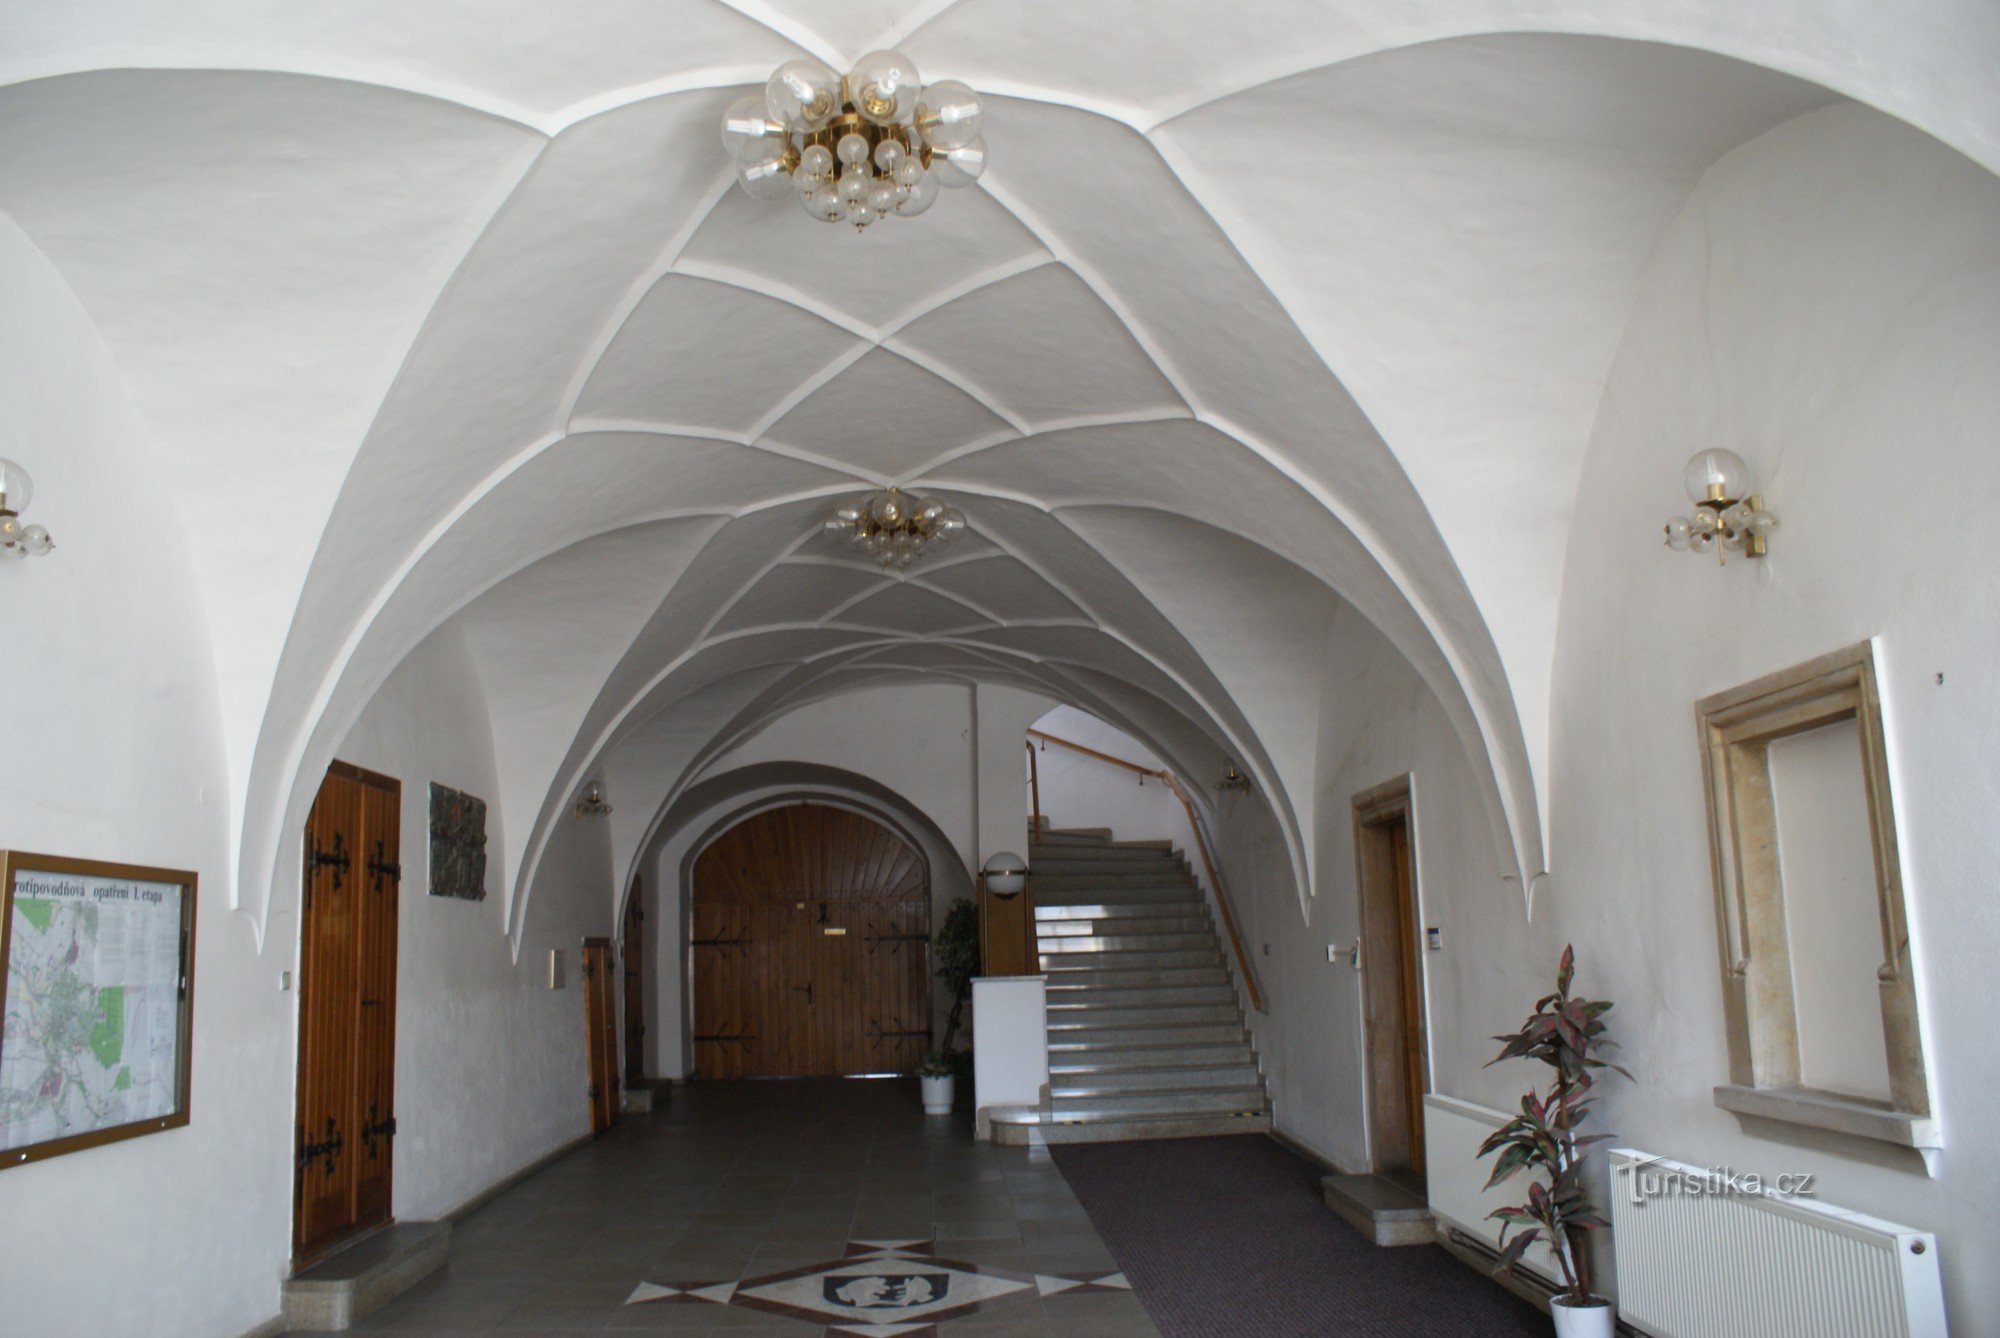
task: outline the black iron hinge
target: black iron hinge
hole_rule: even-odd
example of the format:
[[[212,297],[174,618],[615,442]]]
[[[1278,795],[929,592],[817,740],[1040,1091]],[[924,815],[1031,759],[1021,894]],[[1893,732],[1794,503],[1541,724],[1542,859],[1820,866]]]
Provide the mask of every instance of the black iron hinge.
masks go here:
[[[335,1159],[344,1145],[344,1141],[338,1131],[336,1120],[329,1116],[326,1121],[325,1137],[319,1141],[307,1142],[302,1125],[298,1127],[298,1138],[297,1167],[303,1171],[315,1160],[323,1156],[325,1160],[325,1170],[328,1175],[333,1172]]]
[[[377,1156],[375,1141],[378,1137],[386,1141],[394,1139],[397,1131],[397,1122],[393,1115],[385,1118],[378,1118],[378,1104],[371,1101],[369,1111],[369,1122],[363,1126],[362,1134],[368,1155],[372,1158]]]
[[[400,863],[387,860],[385,840],[377,838],[374,855],[368,860],[366,868],[375,876],[375,886],[379,891],[383,877],[400,885],[401,869]]]
[[[344,877],[351,864],[351,857],[345,846],[343,833],[336,831],[330,849],[324,849],[312,844],[309,838],[306,859],[306,876],[308,884],[320,868],[329,867],[333,869],[332,887],[337,890],[343,886]]]

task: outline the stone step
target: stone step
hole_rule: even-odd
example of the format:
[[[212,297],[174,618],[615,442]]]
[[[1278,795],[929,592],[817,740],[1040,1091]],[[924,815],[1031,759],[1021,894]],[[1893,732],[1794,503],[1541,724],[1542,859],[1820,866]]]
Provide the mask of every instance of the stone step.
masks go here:
[[[452,1225],[447,1221],[397,1223],[363,1238],[282,1282],[281,1313],[286,1330],[344,1331],[447,1266]]]
[[[1038,901],[1043,891],[1071,891],[1081,888],[1113,888],[1156,887],[1164,889],[1182,887],[1194,888],[1195,884],[1191,874],[1184,873],[1170,874],[1163,871],[1148,870],[1126,871],[1121,869],[1115,872],[1075,872],[1043,873],[1037,870],[1033,879]]]
[[[1254,1068],[1254,1052],[1246,1040],[1226,1043],[1161,1046],[1122,1046],[1115,1043],[1067,1048],[1051,1055],[1050,1072],[1052,1082],[1056,1077],[1099,1073],[1139,1072],[1154,1073],[1180,1068],[1201,1068],[1249,1064]]]
[[[1160,916],[1206,915],[1206,908],[1187,898],[1155,902],[1138,901],[1109,903],[1080,902],[1060,904],[1037,905],[1033,910],[1037,924],[1045,922],[1114,919],[1119,920]]]
[[[1164,904],[1175,903],[1205,905],[1200,890],[1191,883],[1159,887],[1116,887],[1044,888],[1037,885],[1034,890],[1034,903],[1037,908],[1100,905]]]
[[[1037,919],[1036,931],[1039,938],[1089,937],[1107,933],[1118,935],[1158,934],[1162,933],[1195,934],[1212,932],[1207,917],[1184,908],[1178,913],[1068,919]]]
[[[1049,1047],[1052,1062],[1058,1062],[1058,1057],[1104,1049],[1121,1050],[1137,1047],[1247,1043],[1248,1037],[1239,1017],[1225,1022],[1135,1025],[1102,1025],[1096,1021],[1082,1022],[1057,1030],[1052,1025]]]
[[[1219,1115],[1180,1115],[1138,1116],[1115,1120],[1044,1123],[1038,1113],[1030,1108],[1015,1120],[1003,1120],[996,1115],[991,1125],[995,1143],[1011,1146],[1026,1146],[1232,1135],[1267,1132],[1273,1127],[1268,1113],[1234,1113]]]
[[[1261,1090],[1261,1074],[1254,1064],[1245,1061],[1229,1065],[1204,1067],[1186,1066],[1155,1070],[1104,1071],[1080,1074],[1051,1074],[1050,1092],[1052,1100],[1089,1098],[1098,1096],[1205,1089]]]
[[[1211,944],[1199,949],[1140,949],[1091,953],[1051,953],[1040,962],[1041,970],[1053,984],[1077,974],[1124,970],[1161,970],[1183,968],[1225,968],[1219,945]]]
[[[1238,1004],[1232,999],[1226,1003],[1147,1006],[1099,1006],[1081,1003],[1050,1003],[1047,1009],[1048,1023],[1053,1038],[1055,1033],[1068,1028],[1097,1028],[1123,1026],[1167,1026],[1215,1023],[1242,1023]]]
[[[1039,852],[1040,858],[1065,861],[1092,862],[1135,860],[1181,860],[1184,854],[1172,845],[1163,843],[1114,843],[1102,844],[1088,843],[1056,844],[1036,843],[1030,847],[1031,863]]]
[[[1036,838],[1032,845],[1110,845],[1113,832],[1107,828],[1085,829],[1045,829]]]
[[[1214,1004],[1236,1005],[1237,1001],[1233,986],[1224,984],[1159,985],[1124,988],[1097,986],[1050,986],[1045,994],[1048,1005],[1086,1004],[1095,1007],[1149,1007],[1169,1005]]]
[[[1215,937],[1211,931],[1202,932],[1093,934],[1072,936],[1038,935],[1038,950],[1045,957],[1052,954],[1098,953],[1132,950],[1181,950],[1216,949]]]
[[[1180,1089],[1075,1098],[1050,1097],[1047,1108],[1048,1118],[1053,1122],[1114,1119],[1142,1115],[1174,1115],[1263,1113],[1268,1106],[1262,1085],[1244,1087]]]
[[[1156,986],[1231,984],[1226,967],[1218,963],[1197,966],[1139,967],[1051,971],[1043,973],[1048,976],[1048,996],[1053,999],[1058,991],[1076,988],[1100,987],[1109,988],[1144,988]]]
[[[1169,875],[1186,874],[1191,871],[1186,862],[1172,852],[1152,851],[1126,851],[1113,848],[1101,851],[1091,851],[1088,856],[1048,853],[1030,860],[1031,869],[1039,876],[1071,876],[1154,871]]]
[[[1433,1219],[1425,1198],[1409,1186],[1377,1174],[1337,1174],[1324,1177],[1321,1182],[1323,1200],[1334,1211],[1379,1246],[1429,1245],[1435,1237]]]

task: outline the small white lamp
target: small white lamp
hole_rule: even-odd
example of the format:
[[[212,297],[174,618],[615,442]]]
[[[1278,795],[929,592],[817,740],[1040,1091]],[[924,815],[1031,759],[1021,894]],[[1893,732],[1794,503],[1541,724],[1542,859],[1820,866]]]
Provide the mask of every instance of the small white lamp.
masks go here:
[[[1029,870],[1027,861],[1014,852],[1001,852],[990,857],[982,868],[986,890],[998,896],[1010,897],[1019,893],[1025,888]]]

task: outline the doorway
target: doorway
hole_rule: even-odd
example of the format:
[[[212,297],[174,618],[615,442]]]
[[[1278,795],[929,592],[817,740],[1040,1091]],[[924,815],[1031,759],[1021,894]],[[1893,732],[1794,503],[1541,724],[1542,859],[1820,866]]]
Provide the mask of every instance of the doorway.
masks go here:
[[[618,1121],[621,1101],[617,1072],[617,1035],[613,973],[613,948],[609,938],[595,937],[583,940],[581,964],[585,1008],[588,1093],[593,1135],[607,1130]]]
[[[1422,941],[1412,836],[1413,830],[1410,779],[1404,777],[1356,796],[1353,804],[1359,883],[1369,1131],[1374,1172],[1403,1181],[1420,1193],[1425,1189],[1424,1097],[1429,1087],[1428,1047],[1422,983]]]
[[[337,761],[330,767],[307,820],[302,881],[298,1067],[295,1137],[294,1260],[302,1267],[346,1240],[390,1221],[392,1197],[396,972],[400,867],[400,782]]]
[[[630,1087],[645,1080],[646,1046],[644,963],[642,931],[644,918],[642,884],[635,875],[629,894],[623,922],[622,947],[624,1035],[624,1083]]]
[[[731,827],[704,849],[694,862],[691,899],[692,1017],[695,1075],[702,1077],[822,1076],[912,1072],[929,1041],[929,874],[920,854],[892,830],[866,816],[827,804],[798,803],[752,815]]]

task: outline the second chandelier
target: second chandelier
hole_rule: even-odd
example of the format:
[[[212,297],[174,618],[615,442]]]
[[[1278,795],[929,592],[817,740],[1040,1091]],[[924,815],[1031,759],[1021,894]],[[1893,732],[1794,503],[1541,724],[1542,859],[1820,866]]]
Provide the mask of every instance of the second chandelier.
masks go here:
[[[943,80],[923,88],[912,60],[899,52],[885,50],[865,54],[844,78],[816,59],[794,59],[775,70],[763,94],[743,97],[729,108],[722,121],[722,140],[737,164],[739,185],[755,199],[777,199],[793,194],[811,216],[824,222],[849,222],[859,230],[890,214],[909,218],[929,210],[940,189],[970,186],[983,172],[986,160],[979,95],[961,81]]]

